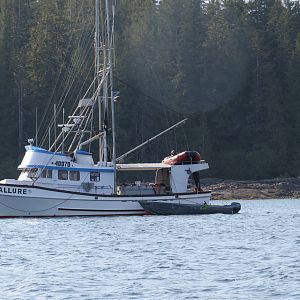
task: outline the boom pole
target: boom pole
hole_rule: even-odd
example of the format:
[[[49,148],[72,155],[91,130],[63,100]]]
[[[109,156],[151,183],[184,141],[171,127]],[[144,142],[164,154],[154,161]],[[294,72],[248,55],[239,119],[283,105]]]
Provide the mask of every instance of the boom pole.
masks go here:
[[[151,142],[162,135],[166,133],[172,129],[177,127],[185,123],[188,119],[186,118],[184,119],[170,127],[163,131],[151,138],[139,145],[127,152],[117,158],[116,161],[120,161],[121,160],[128,155],[135,151]]]

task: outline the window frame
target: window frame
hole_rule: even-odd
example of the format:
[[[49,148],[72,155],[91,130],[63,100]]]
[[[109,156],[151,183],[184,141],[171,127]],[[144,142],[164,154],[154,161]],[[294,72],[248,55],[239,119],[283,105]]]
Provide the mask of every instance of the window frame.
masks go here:
[[[91,171],[90,174],[90,181],[93,182],[100,182],[101,178],[100,171]]]
[[[47,169],[45,168],[41,170],[40,177],[44,179],[52,179],[53,177],[53,173],[51,169]]]
[[[63,181],[69,180],[69,177],[68,170],[58,170],[57,177],[58,175],[58,180],[65,180]],[[66,178],[63,178],[62,174],[65,174],[66,176]]]
[[[80,181],[80,171],[69,171],[69,180],[72,181]],[[72,178],[73,175],[74,175],[76,176]]]
[[[37,168],[30,168],[28,171],[28,178],[33,179],[33,178],[37,178],[38,176],[39,169]]]

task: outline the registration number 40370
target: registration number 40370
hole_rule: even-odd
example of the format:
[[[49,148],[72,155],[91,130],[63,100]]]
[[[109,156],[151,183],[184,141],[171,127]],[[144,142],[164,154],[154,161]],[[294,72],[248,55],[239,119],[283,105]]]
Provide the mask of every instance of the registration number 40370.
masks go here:
[[[56,161],[55,164],[56,166],[63,167],[70,167],[71,163],[66,161]]]

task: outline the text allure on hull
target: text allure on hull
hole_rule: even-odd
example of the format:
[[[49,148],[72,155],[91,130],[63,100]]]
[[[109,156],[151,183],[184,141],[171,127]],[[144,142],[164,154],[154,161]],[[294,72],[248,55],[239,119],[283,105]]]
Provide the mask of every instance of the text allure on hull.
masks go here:
[[[200,189],[199,171],[208,169],[208,164],[202,160],[197,152],[189,151],[167,158],[161,163],[122,164],[118,162],[138,147],[116,158],[116,150],[114,107],[114,98],[115,94],[113,90],[112,57],[114,25],[114,6],[109,4],[108,0],[104,0],[105,10],[105,24],[101,24],[103,30],[100,30],[100,2],[96,0],[95,69],[95,78],[73,112],[65,123],[58,125],[62,130],[47,149],[33,145],[33,140],[29,142],[23,159],[18,168],[21,172],[17,180],[13,179],[5,179],[0,182],[0,217],[69,216],[143,215],[145,211],[138,201],[154,201],[168,203],[180,203],[209,204],[210,198],[210,191],[205,192]],[[150,171],[154,172],[154,184],[145,184],[138,181],[131,185],[117,184],[117,177],[119,172],[131,172]],[[97,143],[99,150],[98,158],[99,162],[95,163],[89,148],[92,143]],[[157,135],[156,137],[185,122],[183,120]],[[110,159],[108,153],[108,144],[112,150]],[[190,185],[190,177],[195,184]],[[104,32],[101,37],[99,32]]]

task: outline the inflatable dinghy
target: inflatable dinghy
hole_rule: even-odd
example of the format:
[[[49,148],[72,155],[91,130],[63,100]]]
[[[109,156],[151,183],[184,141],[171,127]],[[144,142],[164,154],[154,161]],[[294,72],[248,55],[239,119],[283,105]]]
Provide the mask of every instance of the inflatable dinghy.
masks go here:
[[[183,204],[166,202],[156,201],[139,201],[140,205],[145,209],[146,213],[150,214],[161,215],[183,215],[206,214],[218,214],[216,213],[225,214],[235,214],[239,212],[241,208],[241,203],[234,202],[229,205],[211,205],[206,204],[202,205],[200,204]]]

